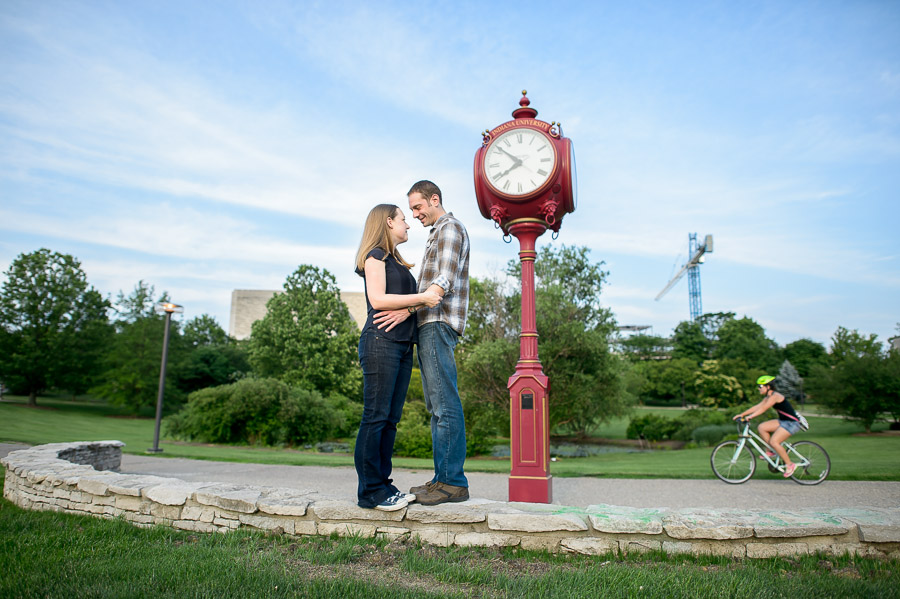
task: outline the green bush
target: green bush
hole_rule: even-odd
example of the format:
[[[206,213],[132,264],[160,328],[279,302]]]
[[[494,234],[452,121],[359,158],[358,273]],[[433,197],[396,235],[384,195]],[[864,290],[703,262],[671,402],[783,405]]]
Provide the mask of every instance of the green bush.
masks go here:
[[[358,420],[353,420],[356,409],[349,400],[337,395],[325,399],[316,391],[292,388],[274,379],[257,379],[247,378],[231,384],[199,390],[191,394],[185,407],[179,412],[165,419],[166,433],[172,438],[213,443],[243,443],[268,446],[281,445],[293,446],[318,442],[344,431],[350,426],[358,426]]]
[[[430,422],[430,418],[423,401],[406,401],[401,419],[398,425],[394,448],[394,455],[410,457],[427,458],[432,458],[432,448]]]
[[[632,419],[626,431],[626,437],[630,439],[637,439],[642,435],[646,440],[651,441],[673,440],[688,441],[692,440],[692,435],[695,429],[708,425],[722,425],[727,423],[728,417],[724,414],[716,410],[704,409],[691,409],[672,419],[652,413],[643,414]]]
[[[652,413],[648,413],[636,417],[631,420],[626,431],[626,437],[630,439],[637,439],[642,436],[649,441],[659,441],[671,438],[671,436],[677,429],[677,425],[674,420],[670,419]]]
[[[722,440],[725,436],[734,432],[734,428],[732,425],[720,424],[712,424],[699,427],[694,430],[691,439],[699,446],[712,446]]]

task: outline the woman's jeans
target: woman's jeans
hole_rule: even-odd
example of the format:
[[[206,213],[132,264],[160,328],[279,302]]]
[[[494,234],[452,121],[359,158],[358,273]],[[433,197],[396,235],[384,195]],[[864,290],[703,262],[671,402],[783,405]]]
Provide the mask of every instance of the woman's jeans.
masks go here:
[[[465,421],[457,386],[457,373],[454,350],[458,341],[458,335],[448,324],[441,322],[431,322],[420,326],[418,330],[418,359],[421,370],[426,407],[431,414],[431,428],[435,475],[432,480],[455,486],[469,487],[463,471],[466,454]]]
[[[398,491],[391,479],[393,447],[410,379],[413,359],[413,344],[397,342],[384,338],[380,333],[369,330],[360,335],[359,356],[363,374],[364,409],[355,449],[355,464],[358,475],[358,506],[368,508],[373,508]]]

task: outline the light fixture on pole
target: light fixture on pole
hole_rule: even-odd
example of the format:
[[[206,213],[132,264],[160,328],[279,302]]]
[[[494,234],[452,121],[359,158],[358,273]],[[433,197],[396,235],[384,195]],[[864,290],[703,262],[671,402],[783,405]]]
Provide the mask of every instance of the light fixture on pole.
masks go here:
[[[156,409],[154,440],[153,447],[147,450],[148,453],[159,453],[163,451],[159,446],[159,439],[163,402],[165,378],[166,374],[168,348],[171,317],[173,313],[183,313],[184,309],[183,306],[169,302],[161,302],[155,305],[155,311],[159,314],[165,313],[165,325],[158,395]]]

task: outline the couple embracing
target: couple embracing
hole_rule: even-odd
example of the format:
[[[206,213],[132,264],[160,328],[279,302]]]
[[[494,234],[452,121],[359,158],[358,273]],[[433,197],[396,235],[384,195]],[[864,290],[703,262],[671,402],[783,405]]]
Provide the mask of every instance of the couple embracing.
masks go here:
[[[356,260],[356,272],[364,278],[368,315],[359,341],[359,356],[363,374],[364,411],[355,449],[355,464],[359,479],[358,506],[385,511],[400,510],[414,500],[425,505],[464,501],[469,498],[468,483],[463,471],[466,449],[464,416],[458,390],[454,349],[465,328],[469,289],[469,241],[465,227],[452,214],[445,211],[440,189],[431,181],[418,181],[408,192],[409,207],[414,217],[431,230],[427,241],[418,283],[409,271],[413,265],[402,258],[396,247],[408,240],[408,225],[402,210],[395,205],[381,204],[372,209],[367,218]],[[393,447],[407,392],[413,364],[413,348],[416,343],[426,405],[431,415],[432,443],[435,473],[431,480],[404,493],[391,483]]]

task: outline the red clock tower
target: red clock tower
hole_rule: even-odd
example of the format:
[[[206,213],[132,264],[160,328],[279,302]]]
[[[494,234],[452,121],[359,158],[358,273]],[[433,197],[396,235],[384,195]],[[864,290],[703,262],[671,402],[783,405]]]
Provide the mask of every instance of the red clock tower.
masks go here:
[[[509,501],[550,503],[552,499],[552,477],[549,471],[549,378],[543,373],[538,354],[538,336],[536,324],[534,268],[536,239],[549,228],[557,235],[563,216],[576,208],[575,167],[572,141],[562,135],[561,125],[536,119],[537,114],[523,90],[519,108],[512,112],[514,119],[483,133],[483,144],[475,154],[474,178],[477,201],[483,216],[494,221],[505,237],[512,235],[519,239],[522,282],[522,318],[520,338],[520,358],[508,383],[511,403],[511,472],[509,480]]]

